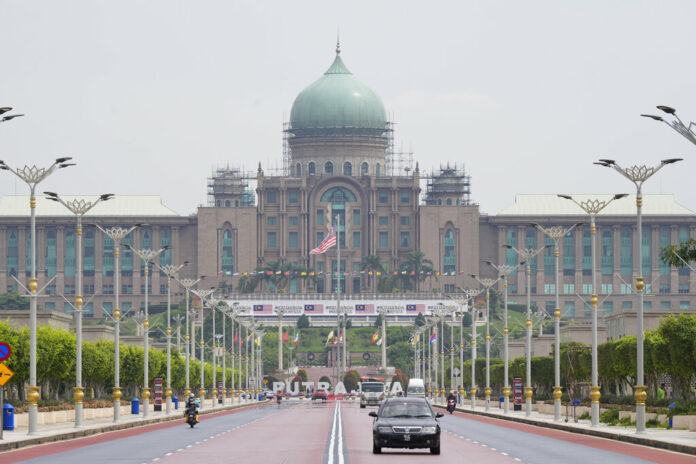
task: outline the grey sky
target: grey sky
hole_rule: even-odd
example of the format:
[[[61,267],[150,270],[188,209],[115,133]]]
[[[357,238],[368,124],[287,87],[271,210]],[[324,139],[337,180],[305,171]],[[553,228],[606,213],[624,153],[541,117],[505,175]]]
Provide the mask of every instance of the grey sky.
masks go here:
[[[57,155],[73,156],[79,165],[53,175],[40,189],[69,193],[161,194],[166,204],[181,214],[189,214],[206,201],[206,179],[214,166],[241,165],[254,171],[258,162],[280,165],[282,150],[282,125],[297,94],[325,71],[333,59],[336,31],[340,28],[344,62],[351,71],[380,95],[396,124],[396,145],[411,148],[425,171],[447,161],[464,163],[472,176],[472,199],[480,204],[482,212],[494,214],[513,201],[515,193],[634,192],[632,186],[615,172],[591,164],[599,157],[610,157],[621,163],[658,163],[661,158],[679,156],[686,161],[667,168],[646,184],[646,193],[674,193],[678,202],[696,211],[693,184],[696,148],[666,126],[638,117],[660,103],[677,107],[683,119],[696,119],[694,48],[696,1],[455,1],[451,2],[395,1],[193,1],[0,0],[1,33],[0,106],[12,106],[28,116],[0,125],[0,158],[13,165],[29,161],[47,164]],[[0,174],[0,195],[28,192],[8,174]]]

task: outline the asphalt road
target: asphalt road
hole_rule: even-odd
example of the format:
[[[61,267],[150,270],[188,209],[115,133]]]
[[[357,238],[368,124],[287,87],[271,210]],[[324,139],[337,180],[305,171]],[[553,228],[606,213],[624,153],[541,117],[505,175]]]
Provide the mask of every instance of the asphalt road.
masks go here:
[[[0,454],[0,464],[16,462],[62,464],[103,463],[214,463],[245,462],[355,464],[393,462],[432,462],[522,463],[640,463],[655,462],[677,464],[696,462],[696,457],[603,439],[459,413],[447,415],[440,420],[443,431],[440,456],[431,456],[427,450],[402,450],[384,449],[381,455],[372,455],[371,430],[372,418],[366,414],[375,408],[360,409],[356,403],[307,402],[266,405],[202,417],[201,423],[191,430],[183,421],[142,427],[80,439],[39,446]]]

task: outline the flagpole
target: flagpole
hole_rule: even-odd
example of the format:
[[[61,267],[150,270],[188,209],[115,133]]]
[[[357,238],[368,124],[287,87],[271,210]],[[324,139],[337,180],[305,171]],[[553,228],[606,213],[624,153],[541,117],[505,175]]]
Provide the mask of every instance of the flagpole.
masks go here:
[[[340,215],[336,214],[336,221],[337,224],[336,228],[337,260],[337,267],[338,273],[336,293],[337,297],[337,318],[338,336],[340,337],[341,333],[340,328],[340,317],[341,313],[340,309],[341,301],[341,280],[342,276],[341,263],[341,245],[340,241],[341,237],[340,230]],[[344,334],[343,341],[339,339],[339,343],[336,347],[336,356],[338,363],[337,378],[341,382],[344,375],[345,361],[341,355],[341,343],[343,343],[343,355],[345,355],[345,336]]]

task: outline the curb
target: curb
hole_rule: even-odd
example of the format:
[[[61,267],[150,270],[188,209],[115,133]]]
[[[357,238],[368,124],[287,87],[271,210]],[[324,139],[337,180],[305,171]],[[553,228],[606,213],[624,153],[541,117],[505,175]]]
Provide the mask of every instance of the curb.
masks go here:
[[[4,443],[0,442],[0,452],[15,450],[26,447],[86,437],[99,434],[150,425],[154,424],[182,420],[179,413],[168,416],[112,424],[93,428],[88,428],[46,436],[32,437],[16,441]],[[266,403],[270,400],[265,400],[249,404],[232,405],[211,409],[211,408],[200,410],[198,415],[205,415],[218,413],[226,411],[251,407]]]
[[[581,434],[635,444],[687,454],[696,455],[696,446],[692,446],[648,438],[644,438],[634,435],[627,435],[598,430],[579,428],[567,425],[511,416],[502,416],[482,411],[473,411],[458,407],[454,410],[466,414],[476,415],[541,427],[559,430],[567,432]],[[435,404],[432,406],[441,409],[446,409],[446,407]]]

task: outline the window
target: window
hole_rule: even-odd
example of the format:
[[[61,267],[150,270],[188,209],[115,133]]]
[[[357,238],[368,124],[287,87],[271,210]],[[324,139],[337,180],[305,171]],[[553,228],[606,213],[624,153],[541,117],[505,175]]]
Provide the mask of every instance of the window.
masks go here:
[[[537,245],[536,236],[536,229],[532,227],[527,227],[525,233],[525,246],[528,248],[536,249]],[[537,271],[537,257],[533,257],[529,262],[530,271],[531,275],[536,275]],[[514,253],[513,250],[509,250],[508,255],[510,251]]]
[[[633,272],[632,235],[632,226],[622,226],[621,229],[620,267],[621,276],[632,276]]]
[[[103,275],[108,276],[113,276],[114,272],[114,244],[111,238],[107,235],[103,233],[103,246],[102,269]]]
[[[689,282],[685,282],[683,283],[679,283],[678,288],[678,293],[683,294],[688,294],[690,289]]]
[[[95,234],[93,228],[83,229],[84,237],[84,246],[83,269],[83,276],[93,276],[95,268]],[[145,246],[143,243],[143,249]]]
[[[452,293],[457,292],[457,288],[456,284],[445,284],[444,287],[445,293]]]
[[[446,200],[446,204],[447,206],[451,206],[452,204],[452,200],[451,198],[447,198]]]
[[[143,294],[145,293],[145,288],[144,284],[141,284],[140,289],[140,293]],[[152,294],[152,285],[150,284],[148,284],[147,290],[150,295]]]
[[[298,216],[290,216],[288,220],[290,226],[297,226],[298,224]]]
[[[555,284],[545,284],[544,287],[544,293],[548,295],[549,294],[555,294]]]
[[[324,210],[319,209],[317,210],[316,211],[316,225],[324,225]]]
[[[353,192],[343,187],[333,187],[324,192],[321,196],[320,202],[329,202],[333,204],[344,204],[347,202],[357,202],[357,199]]]
[[[94,293],[94,284],[87,284],[83,285],[83,295],[93,295]]]
[[[379,225],[382,226],[388,226],[389,222],[389,217],[387,216],[379,216],[378,221]]]
[[[294,249],[298,248],[298,232],[289,232],[288,241],[288,246],[289,248]]]
[[[222,267],[223,275],[230,275],[234,273],[234,258],[233,235],[232,231],[229,229],[225,229],[223,233],[222,256]]]
[[[353,212],[353,225],[356,226],[360,226],[361,224],[360,209],[354,209]]]
[[[613,270],[613,247],[612,232],[611,228],[606,230],[602,230],[601,255],[601,271],[602,275],[612,276]]]
[[[361,165],[361,175],[365,176],[369,174],[369,166],[367,162],[363,162]]]
[[[671,308],[670,302],[668,301],[661,301],[660,305],[660,309],[663,310],[670,310]]]
[[[572,231],[563,238],[563,276],[573,276],[575,273],[575,243],[573,231]]]
[[[48,311],[55,311],[55,303],[53,302],[46,302],[44,305],[44,309]]]
[[[160,247],[171,246],[171,229],[168,227],[160,227]],[[160,255],[159,259],[159,263],[161,266],[168,265],[172,265],[172,251],[170,248],[163,251]],[[159,275],[164,275],[161,271]]]
[[[381,176],[381,167],[380,163],[377,163],[375,169],[375,176],[377,176],[377,177]]]
[[[64,273],[65,277],[74,277],[76,272],[76,236],[74,230],[65,230],[65,240]],[[9,263],[9,249],[8,252],[8,269],[10,268]]]
[[[352,164],[349,162],[345,162],[343,166],[343,174],[346,176],[352,176]]]
[[[644,305],[644,310],[648,310],[646,311],[652,310],[652,302],[650,301],[644,301],[643,307]]]
[[[75,293],[75,285],[69,284],[71,285],[67,284],[64,287],[64,293],[67,295],[74,295]]]
[[[410,216],[401,216],[400,218],[400,222],[401,226],[409,226],[410,224]]]
[[[277,224],[277,220],[276,216],[268,216],[267,219],[267,225],[270,226],[274,226]]]
[[[601,289],[602,287],[602,294],[612,294],[613,292],[613,284],[602,284]]]
[[[120,269],[122,276],[132,276],[133,270],[133,254],[132,250],[124,246],[121,251]],[[122,241],[123,244],[132,245],[132,236],[128,234]]]
[[[388,232],[379,232],[379,248],[388,248],[389,244],[388,236]]]
[[[103,304],[103,308],[105,312],[109,315],[113,315],[113,303],[111,302],[104,302]]]
[[[443,271],[448,275],[456,271],[456,259],[455,252],[454,231],[451,229],[446,229],[444,238]]]
[[[277,192],[273,190],[271,191],[267,191],[266,197],[267,201],[267,203],[272,204],[278,203],[277,202]]]
[[[400,234],[400,247],[405,248],[411,247],[410,246],[410,232],[406,231],[401,231]]]
[[[611,301],[605,301],[603,304],[602,308],[604,311],[604,316],[609,315],[613,313],[613,302]]]
[[[689,301],[680,301],[679,306],[680,310],[687,310],[691,309]]]
[[[132,285],[122,285],[121,293],[125,295],[132,295],[133,293],[133,289]]]
[[[670,244],[670,226],[661,226],[659,236],[659,249],[663,249]],[[669,276],[670,274],[670,265],[662,262],[661,258],[659,261],[659,271],[660,275]]]
[[[299,201],[299,192],[295,190],[292,190],[288,192],[288,202],[291,203],[298,203]]]
[[[389,194],[388,191],[384,190],[379,190],[378,193],[378,203],[384,204],[388,203]]]
[[[659,286],[659,293],[662,294],[667,294],[671,293],[671,289],[670,284],[669,282],[661,282]]]
[[[231,201],[229,200],[225,200],[225,207],[227,208],[231,207]]]
[[[86,317],[94,317],[94,307],[93,302],[89,302],[84,305],[83,310],[83,315]]]
[[[276,232],[267,232],[267,248],[275,248],[277,247],[276,240]]]
[[[218,208],[222,206],[221,204],[221,200],[217,200],[216,203],[216,207],[218,207]]]
[[[316,173],[316,167],[314,162],[310,162],[308,166],[308,174],[311,175],[315,175]]]
[[[575,302],[571,301],[568,301],[564,302],[564,317],[575,317]]]
[[[297,163],[296,166],[296,176],[300,177],[302,174],[302,168],[300,163]]]
[[[403,204],[408,204],[410,201],[410,192],[407,190],[402,190],[398,193],[400,193],[400,202]]]
[[[159,293],[162,295],[166,295],[167,293],[167,288],[166,284],[160,284]]]
[[[566,294],[574,295],[575,293],[575,285],[572,283],[568,283],[570,284],[563,284],[563,293]]]
[[[57,246],[56,229],[51,227],[47,229],[46,234],[45,264],[45,274],[48,278],[56,275],[57,265]]]
[[[113,284],[103,284],[102,289],[102,294],[107,295],[109,295],[114,294],[114,289]]]
[[[333,164],[331,161],[327,161],[325,164],[324,170],[326,174],[333,174]]]
[[[591,228],[586,226],[582,228],[583,233],[582,238],[582,274],[589,277],[592,273],[592,264],[591,241],[592,240],[591,233]]]
[[[317,246],[323,241],[324,237],[324,233],[322,232],[317,232],[316,235],[317,241],[316,239],[316,244]]]
[[[353,248],[358,248],[358,250],[361,246],[361,241],[360,232],[353,232]]]
[[[45,290],[45,294],[48,295],[56,295],[56,286],[55,284],[51,284],[51,285],[46,286]]]
[[[631,310],[633,306],[632,301],[623,301],[622,304],[622,310]]]
[[[689,235],[688,226],[680,226],[678,232],[678,239],[680,246],[689,239]],[[686,266],[678,268],[678,275],[682,276],[688,276],[691,270]]]
[[[646,280],[651,280],[652,269],[651,250],[651,227],[642,227],[642,237],[641,241],[642,245],[642,276],[646,277]]]
[[[554,246],[554,241],[546,235],[545,240],[545,245],[552,245],[551,247],[545,248],[544,253],[544,276],[554,276],[555,274]]]
[[[621,294],[626,295],[626,294],[630,294],[632,293],[632,289],[631,285],[628,285],[624,283],[622,283],[620,289]]]
[[[519,261],[517,254],[514,250],[510,249],[505,249],[506,259],[506,265],[513,266],[515,270],[509,275],[516,276],[517,274],[517,269],[516,267]],[[517,247],[518,243],[518,239],[517,228],[510,227],[505,231],[506,235],[506,244],[512,246]]]
[[[582,293],[585,294],[592,294],[592,285],[590,284],[583,284],[582,287]]]

